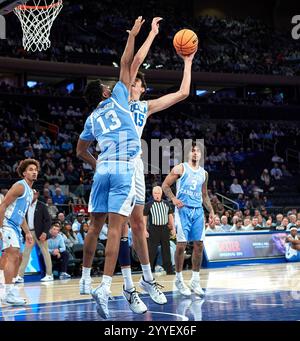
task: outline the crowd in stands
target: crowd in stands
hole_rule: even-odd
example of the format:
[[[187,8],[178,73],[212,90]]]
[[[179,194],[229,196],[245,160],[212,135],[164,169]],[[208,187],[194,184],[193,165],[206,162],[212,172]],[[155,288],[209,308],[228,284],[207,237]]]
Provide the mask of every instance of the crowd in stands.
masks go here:
[[[83,2],[84,1],[65,1],[65,7],[54,23],[51,34],[52,45],[50,49],[44,52],[28,53],[23,50],[21,41],[22,35],[18,19],[12,15],[8,18],[8,24],[18,29],[8,30],[7,40],[0,40],[0,55],[23,58],[92,64],[113,65],[118,65],[121,54],[126,38],[126,29],[130,28],[135,17],[142,14],[147,20],[147,24],[141,35],[141,40],[145,38],[151,22],[152,16],[161,16],[165,19],[161,26],[161,33],[158,37],[145,62],[144,67],[152,69],[181,69],[182,64],[175,52],[172,43],[173,38],[176,32],[184,27],[191,28],[198,34],[200,42],[200,51],[194,60],[194,71],[267,74],[292,76],[299,74],[300,46],[298,41],[290,39],[290,32],[282,32],[269,27],[260,21],[249,17],[245,19],[235,20],[230,18],[202,17],[193,18],[193,14],[189,12],[188,7],[181,4],[179,17],[176,12],[176,8],[168,3],[159,3],[159,12],[155,2],[150,0],[143,4],[143,13],[137,12],[141,10],[137,0],[125,0],[117,6],[112,6],[112,0]]]

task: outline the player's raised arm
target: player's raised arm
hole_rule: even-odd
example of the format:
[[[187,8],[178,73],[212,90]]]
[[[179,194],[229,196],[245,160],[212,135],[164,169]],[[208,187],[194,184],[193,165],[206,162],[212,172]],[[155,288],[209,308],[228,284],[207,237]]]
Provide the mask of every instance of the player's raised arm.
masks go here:
[[[184,61],[184,69],[183,76],[181,84],[180,89],[176,92],[166,95],[154,100],[150,100],[148,103],[148,116],[156,112],[164,110],[177,103],[185,99],[189,96],[190,90],[191,80],[191,76],[192,62],[196,52],[192,54],[187,56],[180,56]]]
[[[24,186],[20,184],[16,183],[18,184],[13,185],[10,190],[9,190],[5,196],[5,197],[0,205],[0,227],[2,227],[6,209],[10,205],[19,197],[23,195],[24,193]]]
[[[130,77],[130,69],[133,59],[134,54],[134,50],[135,38],[139,32],[145,20],[143,20],[142,16],[139,16],[135,21],[135,23],[131,30],[126,32],[128,32],[128,36],[127,43],[122,56],[121,58],[120,67],[120,75],[119,79],[123,82],[128,89],[129,89],[131,80]]]
[[[183,173],[183,166],[184,165],[180,164],[176,166],[175,166],[170,173],[165,179],[162,185],[162,188],[164,193],[173,203],[177,208],[183,207],[185,205],[180,201],[182,200],[177,199],[173,192],[172,191],[171,187],[179,178]]]
[[[156,17],[152,19],[151,30],[148,36],[145,41],[136,54],[131,65],[130,73],[131,75],[131,82],[134,82],[137,74],[140,67],[144,61],[155,38],[158,35],[159,31],[159,24],[162,19],[161,17]]]

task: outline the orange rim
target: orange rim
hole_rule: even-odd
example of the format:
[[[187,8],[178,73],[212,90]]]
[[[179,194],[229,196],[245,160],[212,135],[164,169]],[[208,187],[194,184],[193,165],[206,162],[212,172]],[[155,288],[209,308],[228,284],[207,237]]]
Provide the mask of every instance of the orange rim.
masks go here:
[[[62,1],[59,1],[59,2],[46,6],[32,6],[24,5],[20,5],[15,8],[17,10],[21,10],[32,9],[32,10],[36,9],[40,10],[52,8],[59,6],[62,4]]]

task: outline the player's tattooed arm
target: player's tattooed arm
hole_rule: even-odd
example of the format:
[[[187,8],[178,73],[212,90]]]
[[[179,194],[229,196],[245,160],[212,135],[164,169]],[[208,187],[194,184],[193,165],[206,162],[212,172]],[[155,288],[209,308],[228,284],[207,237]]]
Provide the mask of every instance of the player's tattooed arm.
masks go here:
[[[214,219],[214,214],[215,216],[214,210],[211,203],[210,199],[208,195],[207,185],[208,183],[208,174],[209,173],[205,172],[206,179],[202,186],[202,192],[203,204],[208,211],[209,213],[209,217],[212,222]]]
[[[183,168],[182,164],[181,164],[174,167],[171,172],[165,179],[162,185],[162,188],[164,193],[172,202],[177,208],[183,207],[184,205],[180,200],[176,198],[176,197],[172,191],[171,187],[178,179],[182,174],[183,172]]]
[[[88,163],[88,164],[92,166],[93,170],[97,169],[96,168],[97,161],[91,153],[90,154],[89,147],[93,141],[87,141],[79,139],[77,144],[76,153],[77,157]]]

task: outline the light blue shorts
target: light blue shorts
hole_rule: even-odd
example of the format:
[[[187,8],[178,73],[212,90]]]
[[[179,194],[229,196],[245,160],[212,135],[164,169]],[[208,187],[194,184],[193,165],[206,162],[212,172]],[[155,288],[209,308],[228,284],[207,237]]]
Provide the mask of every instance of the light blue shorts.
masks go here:
[[[179,209],[175,207],[175,223],[177,234],[177,241],[180,242],[199,241],[203,241],[205,234],[205,226],[204,212],[202,207],[196,208],[185,206]]]
[[[118,161],[120,162],[110,161],[98,162],[96,171],[94,175],[92,187],[89,200],[89,212],[100,213],[117,213],[121,215],[128,216],[131,214],[135,204],[135,164],[132,162]]]

